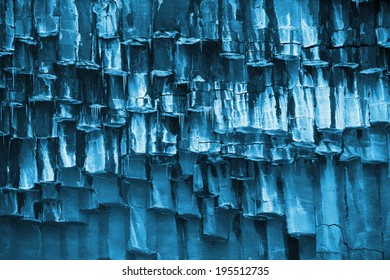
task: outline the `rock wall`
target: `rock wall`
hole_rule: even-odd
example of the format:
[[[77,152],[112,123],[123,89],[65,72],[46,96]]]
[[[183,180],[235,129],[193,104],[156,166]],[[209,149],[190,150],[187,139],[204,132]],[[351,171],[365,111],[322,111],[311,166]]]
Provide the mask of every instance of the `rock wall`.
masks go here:
[[[0,0],[0,259],[390,259],[390,98],[389,90],[390,36],[390,5],[389,1],[351,0],[94,0]]]

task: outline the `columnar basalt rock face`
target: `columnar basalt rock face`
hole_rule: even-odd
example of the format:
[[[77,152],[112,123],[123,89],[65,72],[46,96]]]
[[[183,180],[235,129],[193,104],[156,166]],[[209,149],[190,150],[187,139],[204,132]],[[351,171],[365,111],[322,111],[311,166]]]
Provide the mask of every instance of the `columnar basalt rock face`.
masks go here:
[[[389,90],[390,36],[390,2],[377,0],[182,0],[34,0],[0,0],[0,259],[390,259],[390,94]]]

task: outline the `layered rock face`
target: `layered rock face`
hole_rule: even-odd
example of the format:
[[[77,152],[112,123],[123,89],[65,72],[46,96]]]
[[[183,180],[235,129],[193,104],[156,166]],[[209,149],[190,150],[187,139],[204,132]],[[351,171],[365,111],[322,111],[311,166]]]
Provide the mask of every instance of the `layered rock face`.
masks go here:
[[[0,0],[0,259],[390,259],[390,106],[389,85],[390,41],[390,2],[363,0],[97,0]]]

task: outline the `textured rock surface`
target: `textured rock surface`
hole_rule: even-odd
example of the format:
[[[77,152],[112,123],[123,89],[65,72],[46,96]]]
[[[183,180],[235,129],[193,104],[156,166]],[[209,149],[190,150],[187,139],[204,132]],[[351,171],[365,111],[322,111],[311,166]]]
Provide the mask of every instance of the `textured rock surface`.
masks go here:
[[[389,88],[390,38],[390,5],[389,1],[367,0],[163,0],[0,0],[0,259],[390,259],[390,95]]]

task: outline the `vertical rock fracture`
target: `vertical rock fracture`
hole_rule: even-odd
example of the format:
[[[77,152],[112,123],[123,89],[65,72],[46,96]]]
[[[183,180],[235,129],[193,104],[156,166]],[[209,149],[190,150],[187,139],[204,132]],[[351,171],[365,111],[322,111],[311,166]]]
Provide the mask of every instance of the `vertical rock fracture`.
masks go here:
[[[65,0],[0,0],[0,259],[390,259],[390,2],[377,0]]]

